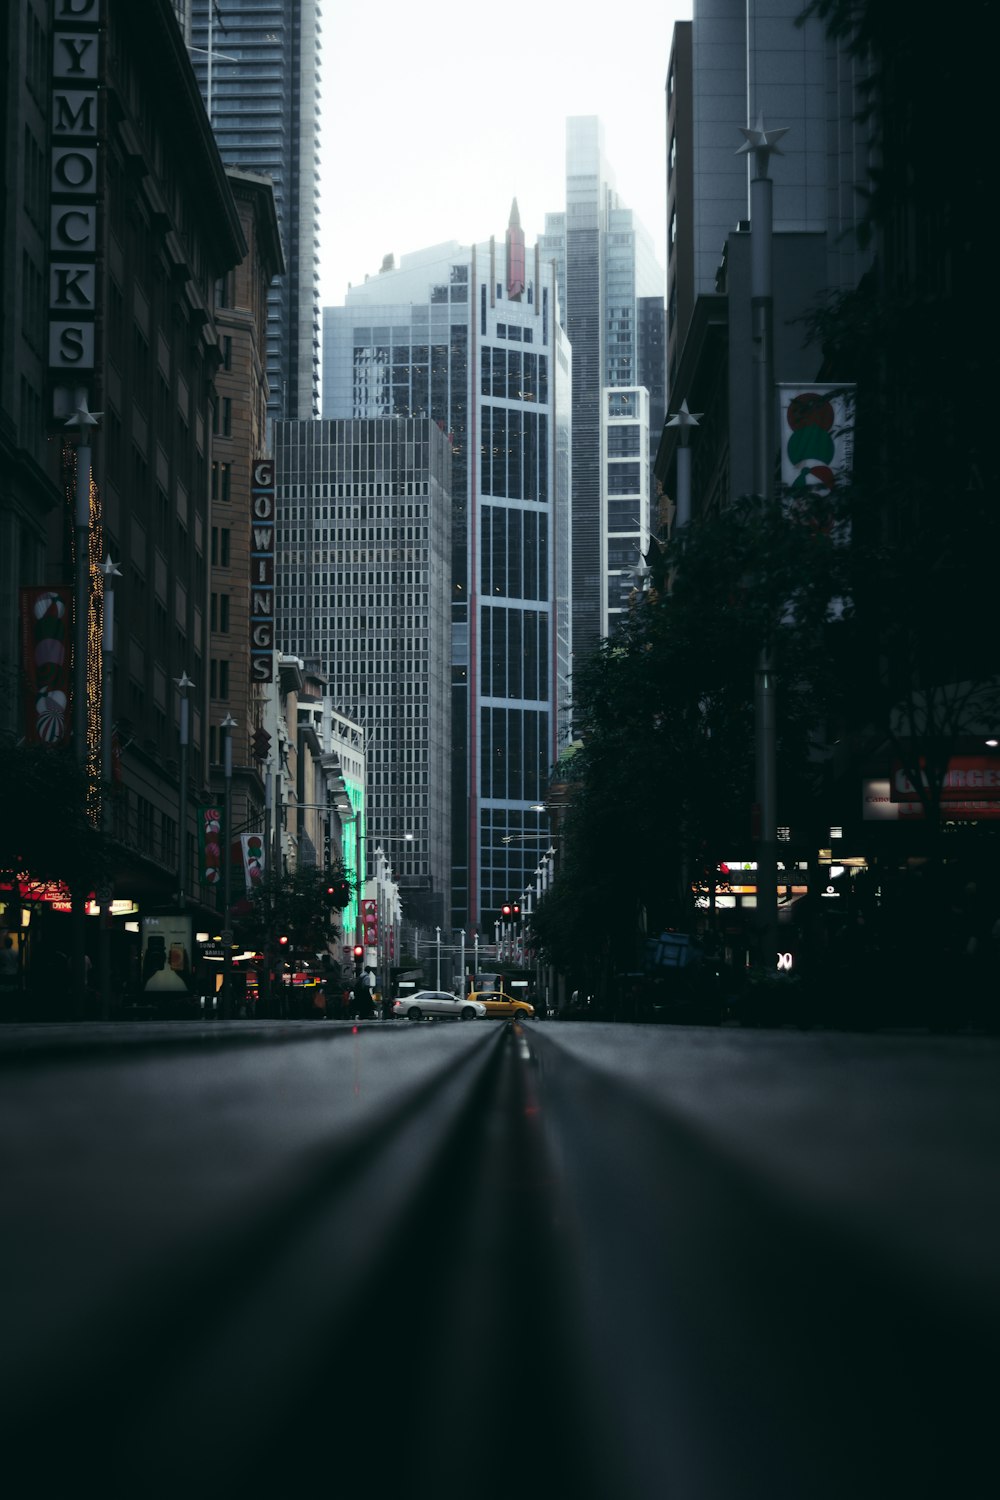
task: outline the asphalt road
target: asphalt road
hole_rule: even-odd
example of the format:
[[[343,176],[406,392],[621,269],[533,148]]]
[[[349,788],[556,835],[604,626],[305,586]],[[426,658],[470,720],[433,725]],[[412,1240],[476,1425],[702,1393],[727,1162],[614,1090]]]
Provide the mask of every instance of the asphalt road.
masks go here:
[[[251,1496],[570,1497],[574,1500],[840,1500],[994,1495],[1000,1308],[1000,1043],[991,1038],[488,1022],[343,1025],[307,1023],[0,1027],[0,1267],[3,1289],[0,1384],[5,1492],[19,1496]]]

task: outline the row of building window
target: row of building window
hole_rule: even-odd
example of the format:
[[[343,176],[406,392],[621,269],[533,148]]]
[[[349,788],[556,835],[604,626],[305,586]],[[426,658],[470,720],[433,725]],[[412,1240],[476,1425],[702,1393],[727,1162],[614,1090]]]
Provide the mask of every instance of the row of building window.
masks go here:
[[[484,607],[481,612],[482,697],[545,700],[548,694],[549,647],[549,621],[547,615],[525,610]]]
[[[505,507],[483,506],[481,585],[483,595],[514,599],[547,600],[549,596],[548,581],[548,518],[546,514]]]
[[[546,504],[549,496],[548,475],[548,419],[545,414],[484,405],[481,414],[481,492],[499,498],[531,500]]]

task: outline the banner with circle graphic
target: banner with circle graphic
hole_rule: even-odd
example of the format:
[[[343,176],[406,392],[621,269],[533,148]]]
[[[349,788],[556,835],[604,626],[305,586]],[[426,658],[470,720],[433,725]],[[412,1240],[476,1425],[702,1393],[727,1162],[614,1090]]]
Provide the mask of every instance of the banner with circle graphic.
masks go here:
[[[246,891],[249,895],[257,886],[263,877],[265,870],[265,852],[264,835],[260,833],[245,833],[240,836]]]
[[[72,594],[68,588],[26,587],[20,589],[21,639],[25,715],[24,732],[27,743],[54,746],[63,745],[69,737],[71,697]]]
[[[851,385],[819,385],[779,384],[780,412],[781,476],[784,489],[793,496],[808,490],[829,494],[850,479],[853,460],[855,387]]]

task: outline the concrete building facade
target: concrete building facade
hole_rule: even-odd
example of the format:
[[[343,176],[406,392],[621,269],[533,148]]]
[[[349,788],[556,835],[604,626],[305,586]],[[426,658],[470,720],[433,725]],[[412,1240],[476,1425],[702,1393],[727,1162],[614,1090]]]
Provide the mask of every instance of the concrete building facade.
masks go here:
[[[381,844],[393,860],[410,916],[427,923],[444,924],[451,900],[451,827],[450,782],[451,734],[449,584],[451,561],[451,445],[445,433],[428,418],[278,423],[275,427],[278,514],[277,627],[282,647],[325,676],[331,705],[364,727],[366,768],[365,827],[369,852]]]

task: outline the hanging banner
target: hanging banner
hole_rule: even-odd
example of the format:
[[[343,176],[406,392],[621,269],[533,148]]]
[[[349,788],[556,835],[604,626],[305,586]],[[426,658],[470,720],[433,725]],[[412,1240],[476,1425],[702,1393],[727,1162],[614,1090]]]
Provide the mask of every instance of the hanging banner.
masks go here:
[[[816,385],[808,387],[779,383],[782,485],[794,496],[808,490],[817,490],[822,494],[829,493],[850,478],[853,460],[854,420],[854,387],[850,385]]]
[[[366,899],[361,902],[361,911],[363,930],[363,941],[367,947],[377,947],[378,937],[378,904],[376,899]]]
[[[204,883],[215,886],[220,883],[222,875],[221,856],[221,827],[222,817],[220,809],[215,806],[203,806],[198,809],[198,835],[200,859],[200,866]]]
[[[258,459],[252,464],[251,483],[251,517],[250,642],[252,680],[256,683],[273,681],[275,573],[275,530],[276,508],[275,467],[273,459]]]
[[[265,847],[263,834],[253,833],[240,836],[246,892],[250,894],[260,882],[265,872]]]
[[[56,746],[66,742],[69,732],[72,608],[71,591],[67,588],[45,588],[29,587],[20,589],[22,669],[24,685],[24,719],[25,739],[28,743]]]

